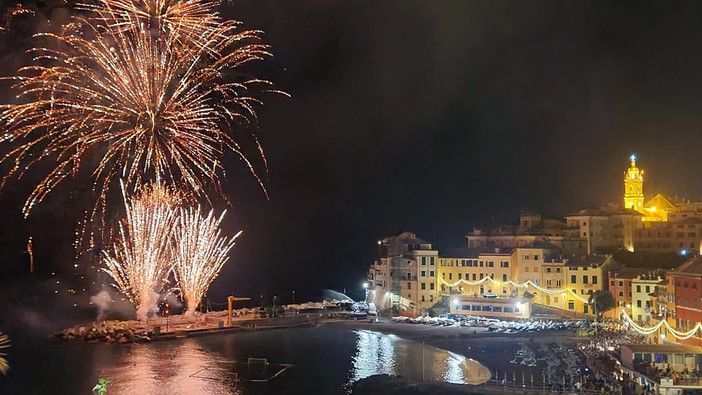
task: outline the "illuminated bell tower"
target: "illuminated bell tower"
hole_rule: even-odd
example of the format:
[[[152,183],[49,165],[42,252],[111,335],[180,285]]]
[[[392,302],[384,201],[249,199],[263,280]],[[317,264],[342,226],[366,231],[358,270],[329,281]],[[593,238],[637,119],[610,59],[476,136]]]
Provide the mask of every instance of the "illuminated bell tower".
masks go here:
[[[636,167],[636,156],[632,155],[630,158],[631,162],[629,169],[625,172],[624,185],[625,188],[624,193],[624,207],[638,211],[643,213],[644,209],[643,179],[644,171]]]

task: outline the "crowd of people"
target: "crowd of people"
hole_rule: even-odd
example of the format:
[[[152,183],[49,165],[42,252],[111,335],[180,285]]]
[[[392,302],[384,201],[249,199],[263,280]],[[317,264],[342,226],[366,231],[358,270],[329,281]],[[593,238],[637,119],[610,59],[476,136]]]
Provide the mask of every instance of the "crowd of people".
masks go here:
[[[677,383],[689,385],[702,385],[702,372],[696,369],[692,370],[684,369],[680,372],[673,371],[668,363],[665,368],[660,367],[653,363],[648,361],[634,360],[634,366],[635,370],[649,378],[659,382],[662,379],[672,379]]]

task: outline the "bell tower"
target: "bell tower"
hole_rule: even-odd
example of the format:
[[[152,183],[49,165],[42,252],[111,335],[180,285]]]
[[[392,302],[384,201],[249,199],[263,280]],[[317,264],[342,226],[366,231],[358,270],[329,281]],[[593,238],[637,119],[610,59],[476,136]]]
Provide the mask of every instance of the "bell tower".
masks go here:
[[[633,209],[643,213],[644,209],[644,195],[643,193],[644,171],[636,167],[636,155],[630,155],[631,164],[624,176],[624,208]]]

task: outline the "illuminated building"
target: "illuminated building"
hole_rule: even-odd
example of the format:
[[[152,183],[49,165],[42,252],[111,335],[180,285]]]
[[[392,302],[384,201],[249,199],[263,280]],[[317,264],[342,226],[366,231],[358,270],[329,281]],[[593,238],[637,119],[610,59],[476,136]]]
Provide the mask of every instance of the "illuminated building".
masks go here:
[[[698,323],[702,322],[702,257],[697,257],[689,260],[674,270],[668,271],[667,275],[669,280],[673,283],[674,290],[676,329],[684,332],[693,329]],[[702,335],[699,330],[693,336],[688,339],[680,339],[681,343],[698,345],[702,345]]]
[[[634,249],[634,231],[642,227],[641,215],[638,211],[627,209],[621,209],[616,206],[610,205],[599,209],[581,210],[577,212],[566,216],[567,229],[571,229],[577,232],[580,237],[585,240],[586,248],[586,254],[598,253],[603,249],[624,247],[631,251]]]
[[[636,159],[635,155],[630,156],[631,162],[631,166],[625,173],[624,182],[625,186],[624,199],[624,207],[628,209],[632,209],[643,213],[644,203],[643,182],[644,184],[644,171],[636,167]]]
[[[439,260],[438,251],[432,249],[432,244],[418,237],[414,233],[406,232],[399,235],[385,238],[378,242],[378,256],[368,271],[369,291],[368,297],[379,309],[391,307],[399,311],[408,311],[414,314],[420,314],[436,303],[435,298],[438,293],[436,281],[437,269]]]
[[[567,227],[564,221],[555,219],[543,218],[539,213],[521,213],[519,225],[501,225],[493,228],[481,229],[475,229],[466,236],[468,248],[475,248],[489,247],[498,248],[514,248],[525,247],[536,242],[544,242],[555,245],[565,253],[578,255],[587,254],[587,239],[580,236],[578,232]]]
[[[517,291],[515,287],[501,284],[515,278],[517,266],[513,248],[459,248],[450,250],[441,254],[438,275],[440,280],[438,285],[441,295],[447,296],[452,295],[468,295],[476,297],[482,297],[482,295],[510,296]],[[489,280],[475,285],[461,283],[453,287],[446,285],[462,280],[473,282],[479,282],[487,277],[500,281],[499,285]]]
[[[652,275],[644,274],[632,279],[631,286],[632,293],[631,304],[631,317],[638,322],[645,324],[651,324],[651,318],[653,310],[653,301],[650,295],[657,291],[659,286],[662,288],[665,286],[665,282],[657,275]]]
[[[641,275],[645,275],[651,271],[649,269],[641,268],[626,267],[616,271],[609,272],[609,290],[612,294],[616,302],[617,309],[609,310],[609,315],[617,318],[621,308],[626,308],[629,315],[631,316],[632,292],[632,280]]]
[[[608,268],[615,262],[610,255],[589,255],[588,256],[574,257],[567,260],[566,265],[566,274],[567,286],[573,293],[565,293],[567,310],[585,313],[591,313],[591,308],[583,299],[587,300],[591,294],[597,291],[604,290],[607,285],[605,276]],[[573,296],[578,294],[579,298]]]

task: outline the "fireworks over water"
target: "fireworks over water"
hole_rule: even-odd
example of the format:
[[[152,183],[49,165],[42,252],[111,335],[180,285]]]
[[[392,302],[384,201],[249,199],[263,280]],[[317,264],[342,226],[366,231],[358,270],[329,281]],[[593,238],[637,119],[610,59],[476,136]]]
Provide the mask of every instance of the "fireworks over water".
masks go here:
[[[172,265],[169,252],[171,231],[175,224],[178,207],[181,202],[180,196],[159,184],[145,188],[135,197],[128,199],[126,188],[122,187],[126,212],[126,217],[120,225],[112,253],[104,252],[104,271],[112,277],[118,290],[126,295],[130,302],[137,308],[137,319],[146,319],[151,308],[156,302],[157,292],[161,291],[166,284]]]
[[[205,294],[210,284],[215,278],[228,259],[228,253],[234,245],[236,238],[242,234],[241,230],[233,237],[222,236],[220,226],[225,213],[216,218],[212,210],[205,216],[201,215],[200,209],[181,209],[174,231],[173,241],[174,273],[182,295],[188,307],[187,314],[193,314],[201,299]]]
[[[238,124],[256,121],[254,106],[261,103],[255,94],[269,89],[269,82],[257,79],[227,81],[226,71],[269,56],[268,47],[260,43],[260,31],[237,31],[237,21],[223,21],[214,9],[220,1],[194,0],[104,0],[97,5],[79,5],[87,16],[74,18],[61,34],[42,34],[42,38],[52,45],[33,49],[35,64],[20,69],[13,88],[18,91],[17,104],[5,106],[0,116],[0,125],[9,132],[0,137],[0,141],[13,147],[0,161],[13,164],[4,181],[13,177],[20,178],[29,170],[40,165],[53,167],[30,194],[23,208],[25,216],[63,181],[85,169],[92,177],[95,202],[85,223],[93,223],[105,215],[108,192],[118,179],[123,179],[128,190],[140,183],[159,182],[177,187],[195,198],[210,200],[210,191],[221,192],[220,181],[225,176],[221,158],[228,152],[237,154],[264,188],[259,173],[231,132]],[[265,167],[265,157],[254,136],[252,142]],[[88,159],[93,156],[101,158],[96,162]]]

